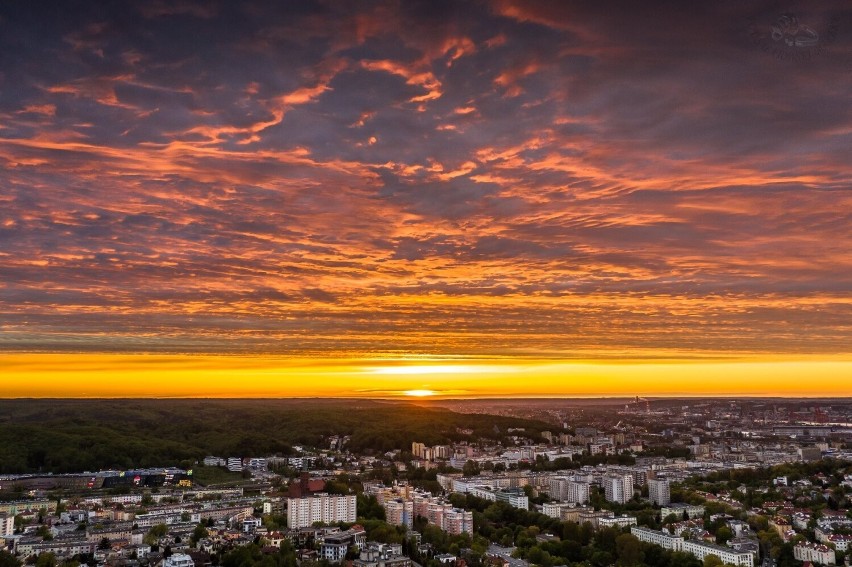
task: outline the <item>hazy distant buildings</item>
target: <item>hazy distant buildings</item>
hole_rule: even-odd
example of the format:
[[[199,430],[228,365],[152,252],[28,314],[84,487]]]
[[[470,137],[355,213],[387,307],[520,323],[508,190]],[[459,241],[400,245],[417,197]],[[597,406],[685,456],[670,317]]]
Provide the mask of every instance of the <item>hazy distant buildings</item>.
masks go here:
[[[426,446],[424,443],[416,442],[412,442],[412,453],[415,457],[426,461],[443,460],[447,460],[453,457],[453,447],[446,445],[437,445],[433,447]]]
[[[815,461],[821,459],[822,454],[821,450],[817,447],[801,447],[797,449],[797,453],[800,461]]]

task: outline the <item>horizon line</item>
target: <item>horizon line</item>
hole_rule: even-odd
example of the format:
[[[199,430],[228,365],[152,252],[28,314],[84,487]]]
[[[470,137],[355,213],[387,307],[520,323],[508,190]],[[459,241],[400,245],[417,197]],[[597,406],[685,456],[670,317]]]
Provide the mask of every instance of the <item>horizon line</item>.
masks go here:
[[[750,400],[773,399],[792,400],[796,399],[815,400],[825,399],[832,400],[852,400],[852,396],[808,395],[735,394],[714,394],[710,395],[696,394],[648,395],[636,394],[614,396],[608,395],[592,396],[548,395],[491,396],[487,395],[464,397],[443,397],[439,395],[427,396],[378,396],[374,397],[360,396],[183,396],[179,395],[171,396],[20,396],[14,397],[0,396],[0,401],[35,400],[78,400],[87,401],[110,400],[190,400],[231,401],[254,400],[295,400],[388,401],[420,403],[434,401],[476,401],[483,400],[492,401],[509,400],[513,401],[526,400],[634,400],[637,395],[644,401],[652,401],[686,399],[693,400],[698,399],[717,400],[746,399]]]

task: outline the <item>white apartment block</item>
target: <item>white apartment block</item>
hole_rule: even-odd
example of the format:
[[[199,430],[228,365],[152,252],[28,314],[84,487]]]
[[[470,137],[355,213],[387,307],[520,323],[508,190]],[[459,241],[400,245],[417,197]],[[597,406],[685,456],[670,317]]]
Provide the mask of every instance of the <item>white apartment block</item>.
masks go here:
[[[330,523],[343,522],[352,523],[356,521],[356,495],[332,495],[321,493],[304,498],[287,498],[287,514],[288,528],[297,529],[312,526],[315,522]]]
[[[665,506],[671,503],[669,480],[665,479],[658,480],[654,479],[648,481],[649,500],[655,505]]]
[[[808,561],[815,563],[826,565],[834,565],[836,557],[834,549],[830,548],[826,546],[809,542],[800,542],[793,548],[794,558],[799,561]]]
[[[602,479],[605,492],[605,497],[607,501],[624,504],[630,500],[633,496],[633,476],[626,474],[607,474]]]
[[[516,509],[529,510],[529,499],[523,491],[517,490],[503,490],[495,492],[496,500],[505,502]]]
[[[852,547],[852,535],[838,534],[831,534],[827,536],[826,541],[834,545],[836,550],[839,551],[845,552]]]
[[[83,540],[77,539],[75,540],[53,540],[44,542],[38,541],[19,544],[17,550],[21,556],[38,555],[45,553],[53,553],[58,557],[71,557],[75,555],[94,553],[97,544]]]
[[[542,512],[543,514],[553,518],[562,519],[562,512],[563,508],[572,508],[574,504],[563,502],[557,502],[553,503],[544,503],[542,506]]]
[[[636,517],[624,515],[621,516],[605,518],[597,518],[597,524],[598,528],[611,527],[615,527],[622,528],[628,526],[633,526],[637,525],[637,521]]]
[[[684,538],[679,536],[673,536],[668,533],[644,527],[635,526],[631,528],[631,534],[641,541],[657,545],[669,550],[676,551],[680,551],[684,542]]]
[[[664,518],[671,514],[677,515],[679,520],[683,517],[684,511],[690,519],[701,517],[703,517],[705,510],[704,505],[692,505],[681,503],[676,503],[663,506],[661,510],[661,517]]]
[[[744,567],[752,567],[754,563],[754,554],[750,552],[742,552],[723,546],[690,540],[685,540],[681,537],[643,527],[633,526],[630,532],[641,541],[655,544],[673,551],[682,551],[693,555],[702,562],[708,555],[716,555],[724,563]]]
[[[745,567],[752,567],[754,564],[754,554],[750,552],[737,551],[731,548],[713,544],[690,540],[683,541],[682,551],[692,554],[702,562],[706,556],[715,555],[720,558],[723,564],[727,564]]]
[[[622,466],[609,466],[607,468],[609,473],[622,474],[629,474],[633,479],[634,486],[643,486],[647,483],[648,469],[643,467],[633,466],[628,467]]]
[[[529,510],[529,499],[523,492],[513,489],[508,489],[502,490],[497,487],[481,485],[477,485],[467,484],[465,487],[468,494],[490,501],[502,501],[507,503],[513,507],[525,510]]]
[[[103,505],[116,504],[121,504],[125,505],[130,504],[140,504],[142,499],[142,494],[127,494],[125,495],[113,495],[101,497],[87,498],[83,499],[83,502],[93,504]]]
[[[589,483],[576,480],[573,478],[561,476],[551,478],[549,482],[550,496],[557,500],[582,504],[589,502]]]
[[[476,485],[469,483],[467,483],[464,488],[467,493],[473,496],[491,501],[496,501],[496,497],[495,493],[497,488],[483,485]]]
[[[6,536],[14,534],[14,515],[7,514],[3,513],[5,514],[0,514],[0,536]]]
[[[589,503],[589,483],[580,481],[569,481],[567,488],[566,501],[581,504]]]

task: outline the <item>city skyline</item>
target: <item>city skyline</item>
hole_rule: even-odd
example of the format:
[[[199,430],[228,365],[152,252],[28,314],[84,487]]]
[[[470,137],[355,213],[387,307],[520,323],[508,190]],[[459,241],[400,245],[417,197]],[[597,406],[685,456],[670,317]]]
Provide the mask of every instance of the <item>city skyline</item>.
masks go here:
[[[848,396],[852,369],[852,167],[848,159],[852,81],[851,8],[840,1],[793,9],[777,2],[639,6],[502,0],[477,3],[303,3],[274,6],[261,2],[11,3],[0,10],[0,397],[267,397],[782,396]]]

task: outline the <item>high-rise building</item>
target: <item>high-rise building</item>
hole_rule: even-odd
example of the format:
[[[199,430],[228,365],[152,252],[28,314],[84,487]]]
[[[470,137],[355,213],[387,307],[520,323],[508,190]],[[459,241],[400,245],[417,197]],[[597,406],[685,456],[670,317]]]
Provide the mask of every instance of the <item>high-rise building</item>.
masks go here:
[[[0,537],[5,536],[13,535],[14,531],[14,515],[0,513]]]
[[[654,479],[648,481],[649,500],[655,505],[666,506],[671,502],[669,481],[666,479],[652,480]]]
[[[580,481],[570,481],[567,486],[567,492],[566,499],[568,502],[572,502],[582,504],[589,502],[589,483]]]
[[[295,529],[312,526],[316,522],[329,523],[344,522],[351,523],[355,522],[357,516],[355,495],[344,495],[340,496],[322,493],[302,498],[287,498],[287,514],[288,528]]]
[[[556,500],[583,504],[589,501],[589,482],[579,481],[572,478],[564,477],[554,477],[549,480],[550,490],[550,496]]]
[[[549,479],[549,494],[552,499],[559,501],[563,501],[567,500],[567,485],[572,480],[568,477],[562,476],[557,476]]]
[[[607,474],[602,479],[604,487],[606,500],[612,502],[624,504],[633,497],[633,479],[631,475],[627,474]]]
[[[467,533],[473,536],[473,519],[472,512],[461,509],[453,508],[444,512],[442,529],[450,534],[459,535],[462,533]]]
[[[523,489],[517,488],[510,488],[508,489],[498,490],[493,493],[496,501],[503,501],[515,508],[526,510],[529,510],[529,499]]]
[[[398,499],[386,501],[384,505],[386,513],[386,521],[393,525],[405,526],[409,529],[413,527],[414,511],[414,504],[412,500],[398,498]]]
[[[427,447],[423,443],[417,442],[412,442],[412,453],[415,457],[420,458],[424,458],[425,451]]]

